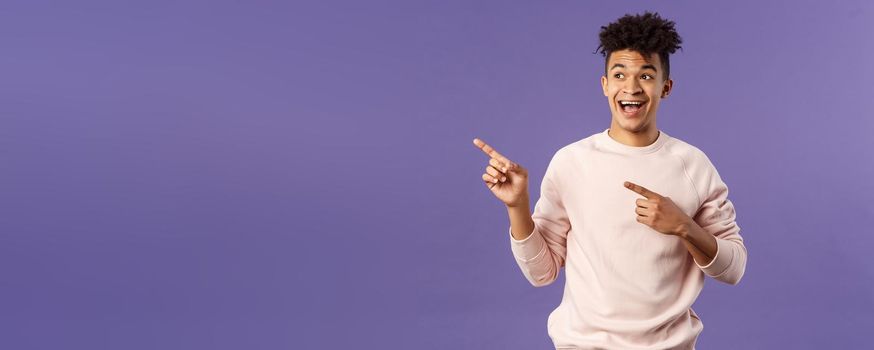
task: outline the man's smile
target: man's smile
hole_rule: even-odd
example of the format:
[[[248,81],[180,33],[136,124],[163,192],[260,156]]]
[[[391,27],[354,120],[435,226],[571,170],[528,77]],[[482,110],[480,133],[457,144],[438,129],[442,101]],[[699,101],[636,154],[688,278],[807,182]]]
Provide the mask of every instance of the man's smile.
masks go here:
[[[627,117],[637,117],[639,113],[643,108],[647,102],[642,100],[632,100],[619,100],[618,109]]]

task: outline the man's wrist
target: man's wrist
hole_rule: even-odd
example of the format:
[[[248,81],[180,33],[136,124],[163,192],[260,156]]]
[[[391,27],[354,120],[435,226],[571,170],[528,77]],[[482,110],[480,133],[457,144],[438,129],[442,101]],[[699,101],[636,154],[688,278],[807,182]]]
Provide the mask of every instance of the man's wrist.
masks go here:
[[[508,204],[506,205],[508,209],[523,208],[524,208],[530,205],[529,202],[530,200],[528,194],[524,194],[517,203],[512,204]]]
[[[682,223],[678,229],[676,230],[675,235],[684,240],[690,241],[691,232],[693,228],[694,221],[690,219]]]

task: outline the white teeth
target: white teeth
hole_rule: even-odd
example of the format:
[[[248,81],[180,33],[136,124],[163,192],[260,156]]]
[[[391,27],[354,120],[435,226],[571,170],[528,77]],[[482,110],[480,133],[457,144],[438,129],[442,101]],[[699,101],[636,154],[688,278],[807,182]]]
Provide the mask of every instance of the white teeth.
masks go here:
[[[640,101],[620,101],[620,104],[624,106],[627,105],[640,105],[644,102]]]

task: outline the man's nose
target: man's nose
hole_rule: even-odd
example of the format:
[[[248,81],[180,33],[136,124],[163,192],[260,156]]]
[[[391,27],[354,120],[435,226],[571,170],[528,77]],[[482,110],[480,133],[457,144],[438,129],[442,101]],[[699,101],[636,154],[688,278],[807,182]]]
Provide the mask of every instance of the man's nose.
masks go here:
[[[642,92],[642,89],[639,83],[636,79],[628,79],[626,84],[623,87],[623,92],[630,95],[634,95],[638,94]]]

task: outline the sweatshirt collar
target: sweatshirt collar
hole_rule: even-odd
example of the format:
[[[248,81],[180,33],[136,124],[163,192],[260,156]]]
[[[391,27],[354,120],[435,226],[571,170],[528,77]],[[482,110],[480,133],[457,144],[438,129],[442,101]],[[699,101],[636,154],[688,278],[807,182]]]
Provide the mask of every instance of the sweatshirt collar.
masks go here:
[[[667,142],[670,136],[660,129],[657,139],[649,145],[639,147],[626,145],[615,140],[608,133],[609,127],[598,135],[599,143],[603,145],[606,148],[622,154],[648,154],[656,151]]]

